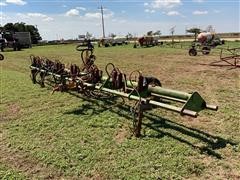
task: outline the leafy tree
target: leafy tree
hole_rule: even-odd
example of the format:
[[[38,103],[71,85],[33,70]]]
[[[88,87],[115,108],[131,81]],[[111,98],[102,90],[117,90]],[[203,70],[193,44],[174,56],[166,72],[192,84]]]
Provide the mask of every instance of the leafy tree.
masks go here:
[[[13,23],[8,23],[3,26],[4,31],[17,32],[16,26],[15,28]]]
[[[36,27],[33,25],[26,25],[25,28],[26,29],[25,32],[30,32],[31,38],[33,44],[37,44],[39,40],[43,40],[42,39],[38,31],[37,27]]]
[[[194,36],[196,42],[197,37],[197,33],[198,35],[201,31],[201,29],[193,27],[194,28],[191,28],[187,30],[185,30],[189,33],[194,33]]]
[[[26,27],[25,23],[21,22],[22,23],[16,23],[13,25],[14,27],[17,31],[18,32],[26,32]]]
[[[128,32],[128,34],[126,36],[127,40],[133,38],[133,35],[132,34]]]
[[[161,35],[161,31],[159,30],[157,30],[157,31],[153,33],[153,35],[157,35],[160,36]]]
[[[148,31],[147,34],[149,36],[153,35],[153,31]]]
[[[114,38],[115,36],[116,38],[116,34],[112,33],[110,33],[109,36],[110,37]]]
[[[18,23],[12,24],[14,23],[8,23],[3,26],[3,31],[8,31],[12,33],[17,32],[30,32],[31,38],[31,40],[33,44],[37,44],[39,40],[41,40],[42,39],[39,33],[38,28],[33,25],[26,25],[25,23],[21,22],[22,23]]]

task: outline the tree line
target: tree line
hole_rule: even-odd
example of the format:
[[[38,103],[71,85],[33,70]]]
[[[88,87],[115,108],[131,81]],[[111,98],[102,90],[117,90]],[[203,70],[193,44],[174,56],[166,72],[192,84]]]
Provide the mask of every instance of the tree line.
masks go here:
[[[42,39],[39,32],[37,27],[33,25],[29,25],[23,22],[19,23],[8,23],[3,26],[0,27],[0,32],[3,34],[7,32],[15,33],[16,32],[30,32],[31,38],[31,40],[33,44],[37,44],[39,40],[43,40]]]

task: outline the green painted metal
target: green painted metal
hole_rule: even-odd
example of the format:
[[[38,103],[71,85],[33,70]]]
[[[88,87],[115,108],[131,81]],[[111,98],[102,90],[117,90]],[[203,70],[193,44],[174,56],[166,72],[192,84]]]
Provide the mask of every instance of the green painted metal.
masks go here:
[[[160,87],[161,86],[154,86],[154,87],[150,85],[149,84],[148,90],[149,92],[161,95],[184,100],[188,100],[191,96],[191,94],[179,91],[169,89]],[[137,82],[133,82],[127,81],[126,83],[127,87],[131,88],[136,87],[137,87]],[[108,78],[105,76],[103,76],[102,79],[103,82],[107,80]],[[111,81],[111,79],[108,80]]]
[[[176,98],[184,100],[188,100],[191,96],[191,94],[175,90],[171,90],[171,89],[164,88],[157,86],[154,87],[150,85],[148,89],[151,93],[154,93],[159,94],[164,96],[173,97],[171,98]]]
[[[198,112],[206,108],[206,103],[203,98],[198,94],[200,93],[195,92],[193,93],[192,93],[190,97],[187,101],[182,108],[182,109],[186,109],[191,110],[197,112]]]
[[[152,100],[147,100],[146,98],[142,98],[138,96],[132,95],[130,95],[126,93],[114,90],[113,90],[106,88],[100,88],[100,86],[95,86],[96,89],[101,89],[103,91],[107,92],[124,97],[129,98],[129,99],[139,101],[139,100],[146,103],[146,102],[152,105],[153,105],[169,110],[180,113],[183,115],[187,115],[195,117],[199,114],[198,113],[187,109],[182,109],[182,108],[167,104],[160,102],[159,102]]]
[[[192,93],[188,93],[170,89],[159,87],[161,86],[153,86],[149,85],[148,88],[148,92],[149,92],[154,96],[158,96],[158,97],[173,101],[179,102],[184,104],[181,109],[180,112],[182,112],[185,110],[189,110],[193,111],[198,112],[206,108],[213,110],[217,110],[218,108],[217,106],[209,105],[206,104],[205,100],[201,97],[199,93],[196,92]],[[125,85],[129,88],[137,87],[137,82],[133,82],[127,81]],[[107,80],[111,83],[111,79],[108,79],[105,75],[102,79],[103,82]]]
[[[158,86],[152,87],[154,86],[149,85],[148,90],[153,95],[177,102],[184,103],[183,107],[179,107],[175,106],[149,99],[145,98],[144,97],[140,95],[140,97],[135,93],[127,93],[117,90],[111,89],[111,79],[108,79],[106,76],[102,78],[102,82],[98,84],[83,83],[85,84],[83,85],[90,86],[94,86],[94,88],[103,91],[134,100],[139,101],[153,105],[182,114],[183,115],[187,115],[195,117],[198,115],[198,112],[206,108],[213,110],[218,110],[217,106],[209,105],[207,105],[203,98],[196,92],[192,93],[192,94],[174,90],[169,89]],[[130,88],[137,87],[137,83],[133,82],[127,81],[127,87]],[[35,69],[40,71],[42,72],[46,72],[45,70],[30,66],[31,69]],[[57,77],[61,77],[60,75],[49,72],[47,74],[51,74]],[[64,78],[67,80],[71,81],[74,79],[66,77]]]

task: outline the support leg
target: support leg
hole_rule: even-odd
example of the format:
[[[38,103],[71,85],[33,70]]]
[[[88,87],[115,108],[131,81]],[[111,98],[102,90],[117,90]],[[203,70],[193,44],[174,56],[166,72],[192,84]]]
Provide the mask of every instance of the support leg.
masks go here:
[[[40,85],[41,87],[45,87],[45,82],[44,84],[46,74],[44,73],[46,72],[40,72],[40,78],[41,76]]]
[[[137,120],[135,125],[134,130],[135,137],[140,137],[141,135],[142,120],[143,116],[143,104],[141,104],[143,103],[139,104],[137,112]]]
[[[36,84],[37,81],[36,80],[37,70],[33,69],[31,71],[31,77],[33,84]]]

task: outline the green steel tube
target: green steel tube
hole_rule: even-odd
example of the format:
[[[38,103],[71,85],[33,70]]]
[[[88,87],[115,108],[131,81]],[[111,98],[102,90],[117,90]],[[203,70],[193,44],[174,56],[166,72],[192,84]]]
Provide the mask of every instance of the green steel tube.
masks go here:
[[[188,100],[190,98],[191,94],[175,90],[164,88],[163,88],[159,86],[154,86],[154,87],[150,85],[148,87],[148,91],[152,93],[154,93],[160,95],[166,96],[174,98],[176,98],[184,100]],[[131,88],[136,87],[137,87],[137,83],[136,82],[132,82],[132,83],[129,81],[127,81],[127,87]],[[102,78],[103,81],[107,80],[107,77],[105,76],[103,77]]]
[[[182,103],[186,103],[187,101],[188,100],[183,100],[178,98],[174,98],[166,96],[160,95],[155,93],[151,93],[152,96],[158,97],[164,99],[173,101]]]
[[[176,98],[184,100],[188,100],[190,98],[191,94],[175,90],[167,89],[168,88],[163,88],[158,86],[154,87],[150,85],[148,88],[148,89],[151,93],[155,93],[161,95],[170,97],[175,98]]]

